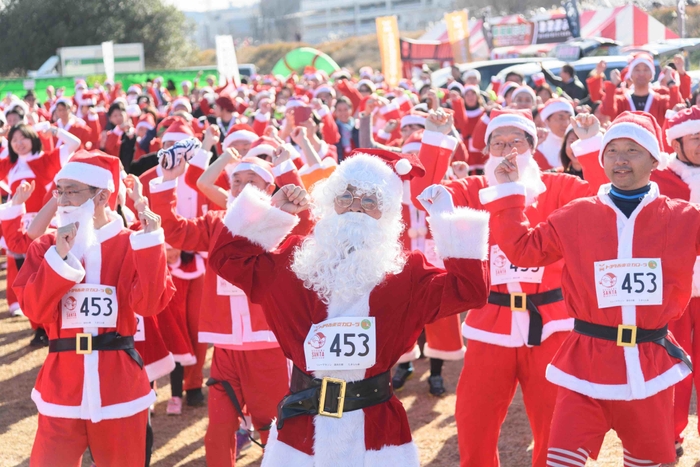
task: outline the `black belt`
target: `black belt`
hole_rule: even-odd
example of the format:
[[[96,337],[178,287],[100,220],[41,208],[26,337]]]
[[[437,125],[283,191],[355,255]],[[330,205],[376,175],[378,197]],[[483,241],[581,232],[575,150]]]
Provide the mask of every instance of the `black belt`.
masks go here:
[[[278,405],[278,413],[277,428],[282,429],[284,420],[301,415],[319,415],[337,418],[341,418],[343,413],[358,410],[388,401],[393,395],[390,371],[385,372],[370,378],[354,382],[346,382],[342,380],[328,377],[320,379],[313,378],[294,366],[290,387],[291,394],[285,396]]]
[[[561,288],[557,288],[549,291],[535,294],[490,292],[488,299],[488,303],[509,308],[513,311],[528,311],[530,317],[528,337],[528,345],[537,346],[541,344],[543,323],[542,317],[538,307],[562,301],[563,297]]]
[[[641,343],[651,342],[661,346],[667,351],[668,355],[682,361],[692,372],[692,364],[688,356],[682,348],[676,345],[666,337],[668,334],[668,327],[664,326],[663,328],[651,330],[639,328],[633,325],[606,326],[575,319],[574,327],[574,331],[587,336],[616,342],[618,346],[631,347]]]
[[[95,336],[88,333],[79,333],[73,338],[62,338],[49,341],[49,352],[58,352],[73,351],[79,354],[90,354],[94,351],[114,351],[123,350],[143,369],[143,362],[140,356],[134,347],[134,341],[133,336],[122,336],[115,332],[109,332]]]

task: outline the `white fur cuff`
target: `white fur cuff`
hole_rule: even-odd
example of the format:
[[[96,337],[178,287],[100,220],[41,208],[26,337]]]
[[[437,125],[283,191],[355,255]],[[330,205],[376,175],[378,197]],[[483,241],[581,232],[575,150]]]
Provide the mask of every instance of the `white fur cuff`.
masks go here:
[[[133,250],[139,250],[161,245],[165,243],[164,230],[161,228],[147,233],[143,232],[135,233],[130,235],[130,243]]]
[[[224,224],[232,234],[244,237],[261,246],[268,251],[275,249],[296,225],[299,221],[298,217],[271,206],[271,197],[258,190],[251,185],[247,185],[230,207],[224,219]]]
[[[292,160],[288,159],[280,164],[272,167],[272,172],[276,179],[277,178],[286,173],[293,171],[296,167]]]
[[[0,204],[0,221],[8,221],[16,218],[26,214],[26,209],[24,203],[19,205],[14,205],[10,202]]]
[[[451,151],[454,150],[458,143],[457,139],[451,136],[443,134],[437,131],[425,130],[422,139],[422,143],[432,146],[443,148],[447,149]]]
[[[55,246],[51,246],[45,253],[44,257],[49,266],[58,274],[65,279],[79,284],[83,279],[85,275],[85,270],[79,260],[74,255],[69,252],[65,261],[58,254]]]
[[[189,164],[204,170],[208,169],[209,162],[212,156],[212,153],[201,148],[200,148],[195,151],[194,156],[189,160]]]
[[[178,184],[178,179],[167,181],[163,181],[163,177],[156,177],[149,182],[150,193],[157,193],[162,192],[176,188]]]
[[[598,153],[600,150],[602,145],[603,137],[600,133],[594,137],[583,140],[578,140],[572,143],[571,147],[573,152],[576,157],[579,157],[591,153]]]
[[[479,191],[480,202],[485,205],[508,196],[515,195],[519,195],[526,196],[526,192],[525,185],[519,182],[513,182],[509,183],[504,183],[484,188]]]
[[[458,208],[451,212],[443,212],[427,218],[435,242],[438,255],[442,258],[460,258],[486,260],[488,255],[489,221],[489,214],[484,211],[479,211],[468,208]]]

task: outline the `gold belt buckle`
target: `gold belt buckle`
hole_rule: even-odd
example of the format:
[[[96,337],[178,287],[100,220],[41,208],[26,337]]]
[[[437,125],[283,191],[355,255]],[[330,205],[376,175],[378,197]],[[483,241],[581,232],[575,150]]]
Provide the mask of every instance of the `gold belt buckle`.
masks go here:
[[[91,354],[92,352],[92,334],[88,333],[76,333],[76,354],[82,355]],[[81,339],[86,337],[87,341],[87,345],[84,350],[81,346]]]
[[[527,311],[527,302],[526,304],[527,297],[527,293],[510,293],[510,305],[511,311],[523,312]],[[517,297],[521,299],[521,305],[519,306],[516,305],[516,301]]]
[[[624,347],[633,347],[636,345],[637,333],[637,326],[633,325],[618,325],[617,341],[617,345]],[[623,335],[624,331],[630,331],[631,334],[629,342],[623,339]]]
[[[319,415],[336,418],[342,418],[344,406],[346,389],[346,381],[339,379],[327,377],[322,378],[322,379],[318,413]],[[328,383],[332,383],[340,385],[340,393],[338,399],[337,412],[328,412],[324,410],[326,399],[327,387]]]

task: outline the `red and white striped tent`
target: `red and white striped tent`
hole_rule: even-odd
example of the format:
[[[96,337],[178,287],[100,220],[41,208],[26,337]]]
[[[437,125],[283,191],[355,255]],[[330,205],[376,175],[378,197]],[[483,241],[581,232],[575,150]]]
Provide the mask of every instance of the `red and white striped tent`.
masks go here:
[[[581,37],[603,37],[619,41],[623,45],[642,45],[667,39],[679,38],[678,36],[653,17],[634,5],[627,5],[621,7],[582,11],[581,16]],[[481,20],[471,19],[469,23],[470,31],[470,48],[474,60],[487,60],[490,56],[489,51],[483,32]],[[448,41],[448,36],[446,26],[444,20],[438,23],[418,40],[427,40]],[[500,17],[490,19],[491,26],[517,23],[522,18],[515,15]],[[563,14],[558,11],[550,12],[552,17],[559,17]],[[538,20],[542,19],[542,15],[538,15]]]

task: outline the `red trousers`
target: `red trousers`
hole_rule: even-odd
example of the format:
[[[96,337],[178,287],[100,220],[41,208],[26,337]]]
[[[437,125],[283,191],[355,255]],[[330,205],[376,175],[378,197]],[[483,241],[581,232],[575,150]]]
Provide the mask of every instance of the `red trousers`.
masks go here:
[[[276,410],[278,402],[287,394],[289,387],[289,367],[286,359],[280,348],[264,350],[236,351],[215,347],[211,368],[211,378],[222,381],[228,381],[231,385],[242,409],[249,414],[256,429],[267,428],[277,415]],[[209,423],[205,437],[206,463],[208,467],[230,467],[235,465],[236,451],[236,432],[241,422],[239,415],[221,384],[210,385],[208,400]],[[262,444],[266,443],[270,428],[259,431]]]
[[[500,431],[519,382],[534,439],[533,467],[546,467],[547,442],[550,431],[550,425],[556,399],[557,387],[545,379],[546,368],[569,333],[557,332],[546,339],[541,346],[509,348],[472,340],[468,342],[463,367],[457,389],[456,415],[461,467],[499,467],[498,442]]]
[[[460,314],[450,316],[446,317],[425,326],[426,342],[424,349],[424,353],[427,357],[453,361],[462,359],[464,355],[464,340],[461,333],[461,325]]]
[[[85,420],[50,417],[39,414],[38,427],[30,459],[30,467],[80,467],[84,451],[89,447],[95,464],[101,467],[141,467],[145,466],[146,444],[146,429],[148,418],[147,411],[143,411],[130,417],[106,420],[96,423]]]
[[[625,466],[646,466],[653,467],[652,463],[669,463],[675,461],[676,457],[673,435],[673,388],[669,388],[646,399],[627,401],[594,399],[561,387],[558,392],[549,441],[549,455],[551,462],[558,462],[566,467],[584,465],[586,461],[576,463],[574,454],[585,457],[597,458],[607,432],[611,429],[615,430],[623,445]]]
[[[197,362],[194,365],[184,366],[184,381],[183,390],[197,389],[201,388],[203,384],[203,368],[205,363],[207,348],[207,344],[199,342],[198,334],[199,326],[199,319],[204,280],[204,276],[200,276],[199,278],[189,281],[186,309],[186,315],[188,332]]]
[[[14,281],[18,274],[18,270],[17,265],[15,259],[12,255],[8,254],[7,257],[7,263],[6,278],[7,282],[6,297],[8,306],[18,302],[17,296],[12,288]]]
[[[690,357],[695,366],[700,360],[700,298],[693,298],[681,318],[669,324],[669,329],[682,347]],[[682,433],[688,424],[688,418],[694,378],[696,390],[700,385],[700,371],[696,371],[675,385],[674,410],[674,430],[675,440],[679,442],[683,441]],[[700,422],[697,430],[700,432]],[[695,336],[699,336],[696,340]]]

